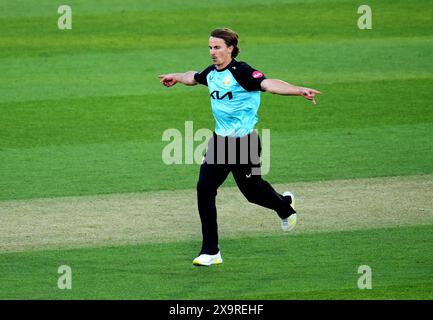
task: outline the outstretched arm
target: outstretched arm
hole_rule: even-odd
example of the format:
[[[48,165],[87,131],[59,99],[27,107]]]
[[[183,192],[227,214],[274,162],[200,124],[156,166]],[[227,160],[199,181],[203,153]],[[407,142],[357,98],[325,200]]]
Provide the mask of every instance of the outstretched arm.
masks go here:
[[[288,83],[284,81],[276,79],[266,79],[261,82],[261,88],[265,91],[275,94],[284,95],[288,95],[303,96],[305,99],[310,100],[316,105],[315,96],[317,94],[321,94],[321,92],[317,90],[309,88],[295,86]]]
[[[171,87],[172,86],[179,82],[185,85],[190,85],[188,86],[196,85],[197,83],[194,78],[194,76],[196,72],[194,71],[187,71],[189,72],[181,73],[176,73],[159,75],[160,81],[160,83],[167,87]]]

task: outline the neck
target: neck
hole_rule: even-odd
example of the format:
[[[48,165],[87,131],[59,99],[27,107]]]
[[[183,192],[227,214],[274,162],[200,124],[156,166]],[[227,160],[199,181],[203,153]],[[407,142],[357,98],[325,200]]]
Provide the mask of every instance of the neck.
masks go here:
[[[232,61],[234,59],[230,58],[227,62],[224,62],[224,63],[220,65],[216,65],[216,69],[219,70],[226,68]]]

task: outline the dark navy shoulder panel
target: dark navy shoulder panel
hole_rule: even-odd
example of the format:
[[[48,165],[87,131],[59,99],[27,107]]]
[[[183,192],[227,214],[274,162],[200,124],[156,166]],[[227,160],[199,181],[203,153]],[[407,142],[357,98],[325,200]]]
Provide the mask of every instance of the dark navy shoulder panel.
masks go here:
[[[229,69],[236,81],[247,91],[263,91],[261,88],[261,82],[266,79],[263,73],[253,68],[245,62],[240,61],[236,61]]]
[[[208,67],[207,68],[200,72],[195,73],[194,76],[195,81],[196,81],[199,83],[207,86],[207,75],[208,75],[210,71],[212,71],[215,67],[216,66],[212,65]]]

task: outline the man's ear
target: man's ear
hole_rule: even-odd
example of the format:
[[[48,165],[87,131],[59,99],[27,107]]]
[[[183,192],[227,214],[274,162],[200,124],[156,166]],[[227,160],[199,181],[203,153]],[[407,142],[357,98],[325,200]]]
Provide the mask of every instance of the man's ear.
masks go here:
[[[232,45],[228,47],[228,52],[231,54],[233,52],[234,48],[234,46]]]

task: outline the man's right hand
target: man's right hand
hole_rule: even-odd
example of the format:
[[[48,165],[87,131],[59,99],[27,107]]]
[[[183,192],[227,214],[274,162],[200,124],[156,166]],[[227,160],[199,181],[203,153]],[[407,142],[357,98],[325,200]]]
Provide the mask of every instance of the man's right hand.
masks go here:
[[[160,83],[167,87],[170,87],[174,85],[178,82],[175,78],[175,75],[173,74],[166,74],[164,75],[159,75],[160,81]]]

